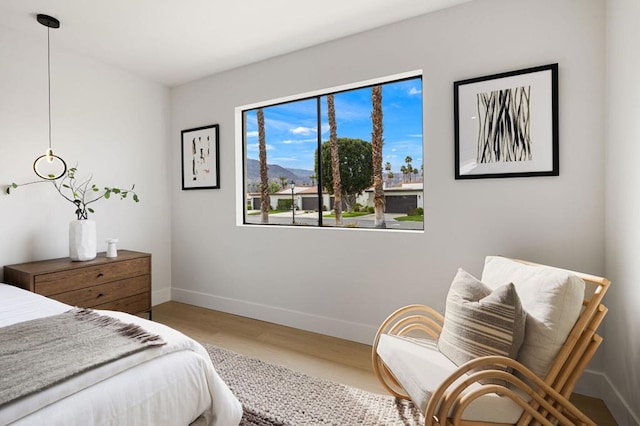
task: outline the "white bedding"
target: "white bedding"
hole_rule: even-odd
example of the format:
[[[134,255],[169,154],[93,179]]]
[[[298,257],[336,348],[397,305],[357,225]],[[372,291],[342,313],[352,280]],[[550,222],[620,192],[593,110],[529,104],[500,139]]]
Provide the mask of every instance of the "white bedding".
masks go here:
[[[211,426],[234,426],[239,424],[242,414],[242,406],[216,372],[207,353],[203,347],[180,332],[163,325],[121,312],[97,311],[129,323],[139,324],[150,332],[161,335],[168,344],[142,351],[92,370],[38,393],[18,400],[0,408],[0,424],[35,425],[187,425],[203,413]],[[12,286],[0,283],[0,327],[32,319],[58,314],[70,310],[70,306]]]

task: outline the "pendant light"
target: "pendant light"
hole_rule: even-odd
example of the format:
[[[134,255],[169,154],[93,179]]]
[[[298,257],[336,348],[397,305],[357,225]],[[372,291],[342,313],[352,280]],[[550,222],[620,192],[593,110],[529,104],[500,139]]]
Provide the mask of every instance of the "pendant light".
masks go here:
[[[37,21],[41,24],[47,27],[47,59],[48,65],[47,69],[48,79],[49,136],[49,145],[45,154],[40,156],[34,161],[33,168],[35,173],[41,178],[47,180],[54,180],[64,176],[67,170],[67,166],[65,161],[61,157],[54,155],[51,144],[51,84],[50,61],[50,39],[49,35],[51,27],[55,29],[60,27],[60,22],[56,18],[43,14],[37,14]]]

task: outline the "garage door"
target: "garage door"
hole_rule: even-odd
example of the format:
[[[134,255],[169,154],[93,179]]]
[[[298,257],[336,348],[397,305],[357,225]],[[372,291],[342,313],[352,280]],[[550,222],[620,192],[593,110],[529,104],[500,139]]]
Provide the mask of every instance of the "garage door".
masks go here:
[[[302,209],[304,210],[308,210],[312,211],[314,210],[318,210],[318,198],[316,197],[303,197],[302,200]]]
[[[385,196],[385,200],[386,206],[385,212],[390,213],[401,213],[406,214],[411,210],[417,208],[417,195],[397,195],[395,196]]]

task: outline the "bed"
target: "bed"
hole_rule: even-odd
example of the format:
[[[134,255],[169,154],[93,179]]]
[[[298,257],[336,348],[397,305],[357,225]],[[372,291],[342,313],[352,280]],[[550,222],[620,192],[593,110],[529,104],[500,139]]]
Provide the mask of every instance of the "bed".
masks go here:
[[[0,424],[25,425],[57,424],[72,425],[188,425],[195,421],[199,425],[230,426],[239,424],[242,414],[242,406],[216,372],[206,350],[194,340],[171,328],[136,316],[114,311],[95,311],[100,314],[128,323],[139,325],[149,332],[160,336],[166,344],[143,350],[77,375],[67,380],[0,406]],[[7,284],[0,283],[0,334],[5,327],[45,317],[54,317],[70,310],[70,306]]]

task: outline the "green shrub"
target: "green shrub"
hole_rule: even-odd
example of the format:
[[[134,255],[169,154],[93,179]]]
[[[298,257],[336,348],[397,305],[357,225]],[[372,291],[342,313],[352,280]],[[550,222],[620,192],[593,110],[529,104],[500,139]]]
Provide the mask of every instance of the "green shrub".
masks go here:
[[[424,212],[422,207],[420,207],[409,210],[407,213],[408,216],[423,216]]]
[[[292,205],[292,200],[288,199],[279,199],[277,205],[277,210],[281,210],[283,211],[290,210]]]
[[[371,214],[375,212],[375,210],[373,206],[368,206],[367,208],[366,206],[366,211]]]

